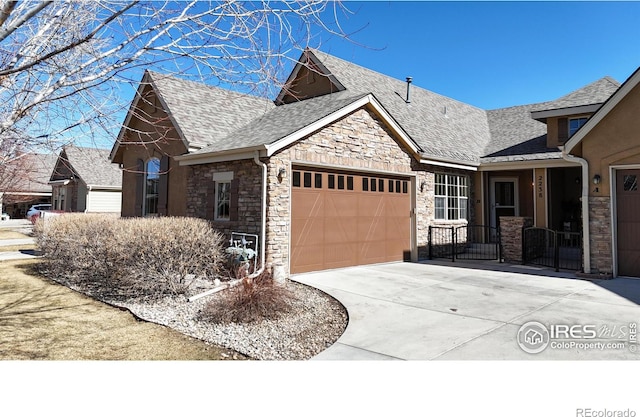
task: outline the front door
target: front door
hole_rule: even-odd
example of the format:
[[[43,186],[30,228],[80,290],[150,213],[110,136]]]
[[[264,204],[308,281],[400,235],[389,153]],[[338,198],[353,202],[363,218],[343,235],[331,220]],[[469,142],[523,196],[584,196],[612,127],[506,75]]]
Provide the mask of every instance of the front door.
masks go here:
[[[518,195],[517,178],[492,178],[490,184],[490,200],[491,226],[497,229],[500,227],[499,222],[499,217],[504,216],[518,216]]]
[[[639,169],[628,170],[616,170],[616,208],[618,275],[629,276],[640,277],[640,171]]]

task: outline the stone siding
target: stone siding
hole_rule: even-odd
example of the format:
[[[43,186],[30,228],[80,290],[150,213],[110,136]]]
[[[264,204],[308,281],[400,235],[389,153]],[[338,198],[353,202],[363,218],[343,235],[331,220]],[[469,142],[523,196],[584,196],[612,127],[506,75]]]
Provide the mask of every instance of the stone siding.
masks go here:
[[[612,274],[612,247],[611,210],[610,197],[589,197],[589,230],[591,265],[591,273]]]
[[[499,217],[502,248],[502,255],[506,263],[522,263],[522,232],[524,227],[533,227],[533,219],[529,217]]]
[[[242,160],[229,162],[193,166],[193,171],[187,182],[187,199],[186,204],[187,216],[194,217],[207,218],[208,210],[213,210],[207,203],[208,199],[207,193],[215,172],[233,172],[234,178],[239,180],[238,212],[238,221],[211,221],[212,226],[224,234],[225,239],[230,239],[231,232],[238,232],[256,234],[260,235],[261,219],[261,191],[262,169],[252,160]]]

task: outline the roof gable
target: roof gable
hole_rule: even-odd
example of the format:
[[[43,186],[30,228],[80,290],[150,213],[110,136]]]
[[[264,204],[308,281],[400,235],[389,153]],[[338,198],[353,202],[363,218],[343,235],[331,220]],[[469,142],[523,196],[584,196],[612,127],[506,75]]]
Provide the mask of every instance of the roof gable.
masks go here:
[[[51,181],[76,178],[82,180],[87,186],[110,187],[115,187],[120,188],[122,183],[122,173],[119,167],[109,162],[109,150],[84,147],[66,146],[60,153],[53,172],[50,178]]]
[[[570,153],[576,145],[582,141],[586,135],[620,103],[640,82],[640,68],[638,68],[604,103],[596,112],[565,144],[563,150],[564,153]]]
[[[534,119],[543,120],[549,117],[564,116],[583,113],[590,113],[594,112],[620,87],[620,83],[608,76],[607,76],[578,89],[556,100],[539,104],[533,107],[531,115]]]
[[[238,127],[263,114],[275,106],[273,102],[267,99],[239,93],[226,89],[186,80],[149,71],[145,71],[127,116],[110,155],[110,159],[114,160],[119,146],[125,139],[126,130],[135,114],[136,109],[140,107],[147,88],[152,88],[158,99],[159,103],[168,116],[187,149],[199,149],[219,140]]]

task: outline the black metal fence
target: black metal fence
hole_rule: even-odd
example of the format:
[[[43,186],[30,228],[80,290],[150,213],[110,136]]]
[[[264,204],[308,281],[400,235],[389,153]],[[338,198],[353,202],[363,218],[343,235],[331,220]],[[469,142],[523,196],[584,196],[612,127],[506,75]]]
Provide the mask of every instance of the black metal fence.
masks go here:
[[[429,259],[440,258],[447,258],[455,262],[456,259],[475,260],[501,260],[501,252],[500,235],[498,229],[489,226],[479,225],[468,225],[464,226],[429,226],[428,239],[428,243]]]
[[[522,254],[523,264],[529,264],[554,268],[557,272],[561,269],[580,270],[582,266],[582,238],[580,232],[574,232],[554,231],[550,229],[532,227],[523,229],[522,250]]]

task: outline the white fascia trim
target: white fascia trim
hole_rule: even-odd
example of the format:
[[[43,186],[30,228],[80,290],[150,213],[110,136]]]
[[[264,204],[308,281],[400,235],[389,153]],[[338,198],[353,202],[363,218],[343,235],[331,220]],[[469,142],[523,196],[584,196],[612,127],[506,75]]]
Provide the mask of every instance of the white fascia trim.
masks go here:
[[[445,167],[465,170],[472,171],[478,171],[479,167],[475,166],[464,165],[446,162],[436,160],[428,159],[421,159],[420,162],[422,164],[426,164]]]
[[[531,113],[532,118],[537,120],[540,119],[544,119],[552,117],[557,117],[566,116],[577,115],[596,112],[602,105],[602,103],[597,103],[599,104],[595,104],[580,106],[570,107],[558,109],[549,110],[533,111]]]
[[[58,185],[68,185],[71,181],[71,179],[64,179],[60,180],[53,180],[48,182],[48,185],[53,185],[51,186]]]
[[[108,191],[121,191],[122,187],[120,186],[110,186],[104,185],[88,184],[87,187],[90,191],[97,191],[101,190]]]
[[[31,196],[44,196],[42,197],[52,196],[52,192],[24,192],[14,191],[5,191],[0,194],[6,195],[10,195]]]
[[[587,135],[611,110],[620,103],[633,88],[635,88],[640,80],[640,71],[636,71],[614,94],[610,99],[606,101],[598,111],[591,117],[587,121],[564,145],[564,152],[568,154]]]
[[[404,131],[395,121],[376,99],[370,94],[313,123],[269,145],[265,145],[267,152],[267,157],[270,157],[280,150],[309,135],[319,130],[333,122],[349,114],[366,105],[370,105],[374,110],[383,120],[400,138],[405,145],[411,149],[414,154],[418,154],[418,148]]]
[[[521,161],[515,161],[481,164],[478,169],[480,171],[495,171],[518,170],[538,168],[551,168],[574,167],[581,165],[578,163],[574,163],[561,159],[551,159],[549,160]]]
[[[173,158],[178,161],[180,166],[187,166],[232,161],[248,159],[253,159],[256,151],[260,152],[260,157],[264,157],[266,153],[263,146],[258,146],[260,147],[246,148],[239,150],[230,151],[223,153],[208,153],[199,155],[188,154],[175,157]]]

